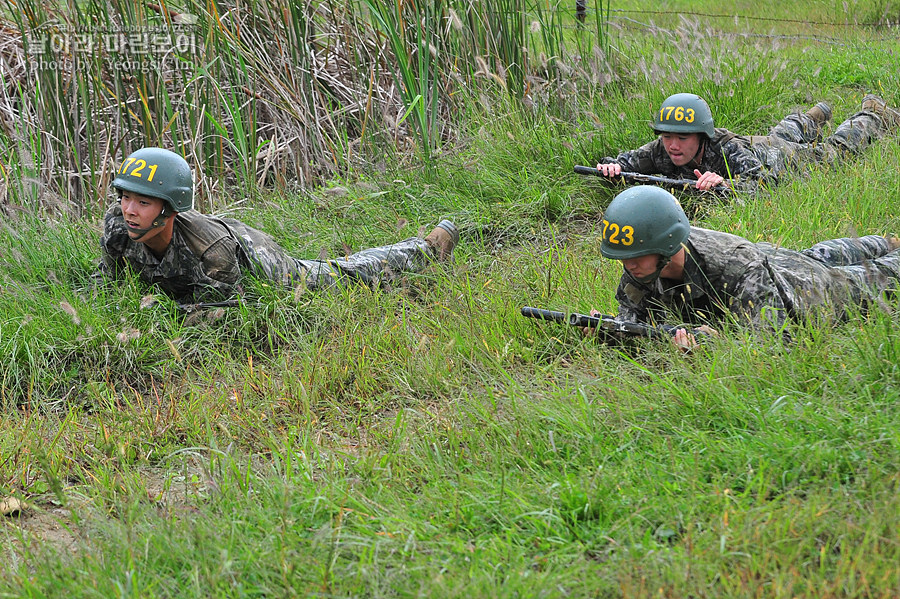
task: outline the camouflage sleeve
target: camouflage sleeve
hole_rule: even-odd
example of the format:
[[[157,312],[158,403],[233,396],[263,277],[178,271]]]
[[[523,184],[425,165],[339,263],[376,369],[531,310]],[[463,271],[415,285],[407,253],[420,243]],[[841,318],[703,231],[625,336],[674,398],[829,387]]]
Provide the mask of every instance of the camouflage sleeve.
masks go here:
[[[654,159],[654,149],[661,142],[657,139],[637,149],[620,153],[616,158],[608,157],[601,158],[601,164],[612,163],[618,163],[621,167],[623,171],[631,172],[635,172],[648,175],[655,175],[661,173],[661,168]]]
[[[731,177],[736,189],[752,193],[757,191],[761,184],[775,184],[775,179],[755,153],[747,146],[737,140],[730,140],[722,148],[722,153],[728,168],[728,173]]]
[[[239,249],[235,240],[229,236],[217,241],[206,250],[200,259],[203,273],[197,273],[197,280],[192,294],[194,302],[201,302],[212,301],[230,298],[240,292],[239,283],[241,275],[241,268],[237,257]]]
[[[101,258],[96,271],[92,278],[96,282],[107,280],[115,280],[121,278],[128,267],[124,258],[124,251],[129,239],[124,223],[121,217],[121,210],[118,205],[113,205],[104,216],[104,229],[100,239],[101,253]]]
[[[96,271],[91,275],[91,279],[96,283],[100,283],[121,278],[121,273],[125,266],[123,261],[113,258],[105,249],[101,249],[101,258],[97,265]]]

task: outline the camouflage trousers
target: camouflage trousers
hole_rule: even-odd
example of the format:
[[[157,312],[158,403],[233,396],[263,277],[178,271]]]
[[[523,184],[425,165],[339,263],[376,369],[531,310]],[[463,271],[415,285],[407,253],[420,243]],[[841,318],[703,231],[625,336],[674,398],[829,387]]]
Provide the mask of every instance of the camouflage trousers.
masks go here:
[[[770,130],[768,136],[751,136],[751,146],[753,151],[764,165],[776,176],[793,169],[803,162],[818,162],[835,163],[845,155],[860,153],[870,144],[884,135],[886,128],[880,116],[870,111],[860,111],[841,123],[829,137],[822,139],[822,124],[805,113],[791,114]]]
[[[856,238],[841,238],[820,242],[800,253],[805,255],[829,266],[840,267],[858,265],[864,261],[877,259],[886,255],[891,251],[890,245],[885,237],[877,235],[870,235]]]
[[[884,291],[896,290],[900,279],[900,251],[891,249],[889,242],[883,237],[876,234],[857,238],[842,238],[820,242],[800,253],[839,270],[853,289],[851,294],[856,302],[864,304],[877,300]]]
[[[366,249],[341,259],[325,260],[313,260],[295,259],[300,280],[304,280],[308,289],[322,289],[330,287],[340,282],[357,282],[372,286],[391,280],[401,273],[419,271],[434,258],[432,249],[423,238],[411,238],[395,244]]]
[[[369,285],[374,285],[391,279],[403,272],[417,272],[434,259],[433,250],[423,238],[411,238],[394,244],[362,250],[344,258],[320,260],[297,259],[291,256],[268,235],[251,235],[246,232],[240,236],[241,246],[247,258],[249,268],[258,276],[292,287],[304,283],[308,289],[324,289],[341,282],[357,282]]]

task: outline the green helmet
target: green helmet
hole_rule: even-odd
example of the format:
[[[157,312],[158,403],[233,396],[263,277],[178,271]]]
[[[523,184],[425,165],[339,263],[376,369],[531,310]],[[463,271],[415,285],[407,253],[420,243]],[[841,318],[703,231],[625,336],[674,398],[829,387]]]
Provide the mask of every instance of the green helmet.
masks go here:
[[[688,93],[680,93],[668,97],[654,116],[652,127],[657,135],[663,132],[682,133],[702,133],[711,139],[715,134],[715,128],[712,114],[707,102],[697,95]]]
[[[120,191],[129,191],[149,197],[163,199],[174,212],[184,212],[193,209],[193,181],[190,167],[184,158],[169,150],[153,147],[145,147],[134,152],[124,160],[112,184],[114,188]]]
[[[659,187],[653,186],[636,186],[625,190],[616,196],[607,208],[603,217],[603,229],[601,252],[604,257],[620,260],[655,254],[668,258],[677,253],[690,234],[690,224],[678,200],[670,193]]]

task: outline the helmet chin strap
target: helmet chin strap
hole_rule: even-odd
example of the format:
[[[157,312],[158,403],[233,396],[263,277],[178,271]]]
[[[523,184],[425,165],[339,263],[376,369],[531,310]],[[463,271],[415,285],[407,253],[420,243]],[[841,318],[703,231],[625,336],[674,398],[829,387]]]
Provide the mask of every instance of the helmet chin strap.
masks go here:
[[[140,242],[151,230],[165,226],[167,218],[170,214],[168,204],[164,203],[163,207],[159,214],[151,223],[150,227],[144,228],[137,228],[129,226],[127,222],[125,224],[129,231],[139,235],[134,241]]]
[[[695,167],[699,167],[702,161],[704,153],[706,148],[707,140],[705,136],[701,136],[702,139],[697,151],[694,156],[688,164]]]
[[[633,277],[640,283],[646,285],[650,285],[656,282],[660,278],[661,273],[670,262],[672,257],[664,256],[660,256],[656,270],[652,273],[646,276],[638,278],[639,277]]]

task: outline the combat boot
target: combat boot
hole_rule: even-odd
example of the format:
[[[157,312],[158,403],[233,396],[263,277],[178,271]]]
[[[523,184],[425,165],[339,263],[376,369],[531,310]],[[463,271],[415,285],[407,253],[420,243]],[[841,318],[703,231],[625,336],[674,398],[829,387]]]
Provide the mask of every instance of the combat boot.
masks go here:
[[[820,102],[805,112],[807,115],[817,122],[823,124],[831,120],[832,116],[832,110],[829,104],[825,102]]]
[[[448,220],[442,220],[435,229],[424,238],[433,251],[435,258],[440,261],[444,261],[448,259],[459,240],[459,232],[455,224]]]
[[[900,128],[900,112],[887,106],[885,101],[877,95],[871,94],[867,94],[863,99],[861,107],[862,110],[871,112],[880,116],[886,129],[893,130]]]
[[[892,233],[884,235],[884,237],[888,243],[890,250],[888,251],[894,251],[900,248],[900,237]]]

